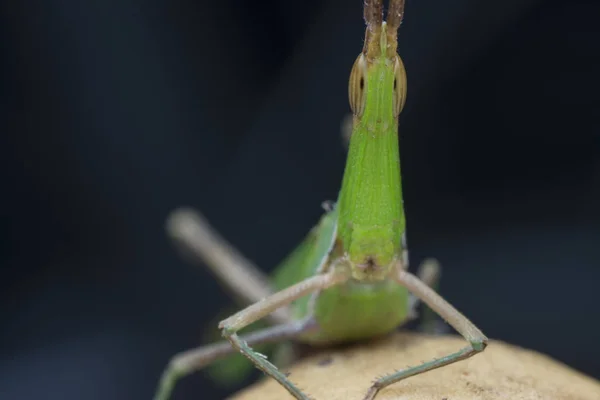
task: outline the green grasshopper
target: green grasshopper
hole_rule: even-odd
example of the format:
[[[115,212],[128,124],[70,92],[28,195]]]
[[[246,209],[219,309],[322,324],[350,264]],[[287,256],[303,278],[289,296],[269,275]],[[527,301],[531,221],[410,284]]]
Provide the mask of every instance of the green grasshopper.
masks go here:
[[[349,81],[349,100],[353,116],[347,161],[337,204],[327,203],[325,213],[303,241],[279,266],[270,280],[216,233],[202,216],[190,210],[179,210],[172,215],[168,224],[171,235],[201,258],[247,307],[220,322],[219,326],[226,341],[183,352],[175,356],[161,378],[155,400],[168,400],[177,379],[238,351],[261,371],[276,380],[296,399],[308,400],[309,396],[292,383],[285,374],[252,347],[276,342],[291,341],[315,345],[325,345],[353,341],[390,333],[410,319],[418,298],[443,318],[466,339],[468,345],[457,352],[377,378],[366,392],[364,400],[372,400],[382,388],[406,378],[462,360],[484,350],[488,339],[478,328],[430,287],[438,272],[438,264],[431,262],[422,263],[417,276],[407,271],[408,264],[398,142],[398,118],[406,99],[406,75],[403,63],[397,52],[397,32],[404,16],[404,0],[390,0],[385,22],[382,0],[369,0],[364,2],[364,17],[367,27],[364,45],[352,68]],[[238,332],[266,317],[271,325],[240,336]]]

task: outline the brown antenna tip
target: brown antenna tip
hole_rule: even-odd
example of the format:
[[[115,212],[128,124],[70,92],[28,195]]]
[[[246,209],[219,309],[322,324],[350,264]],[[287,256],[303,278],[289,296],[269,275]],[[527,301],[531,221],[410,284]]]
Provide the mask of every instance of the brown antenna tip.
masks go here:
[[[370,31],[381,29],[383,18],[383,4],[382,0],[364,0],[364,18],[367,25]]]
[[[400,26],[402,22],[404,15],[404,10],[405,0],[390,0],[389,6],[387,14],[387,18],[386,22],[387,22],[388,31],[396,31]]]

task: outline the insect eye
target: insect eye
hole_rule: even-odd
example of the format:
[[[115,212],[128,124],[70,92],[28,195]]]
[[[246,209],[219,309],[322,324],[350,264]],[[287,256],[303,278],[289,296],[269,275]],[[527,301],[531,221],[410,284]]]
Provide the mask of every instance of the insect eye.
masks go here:
[[[394,69],[394,88],[393,103],[394,117],[398,117],[404,106],[406,98],[407,86],[406,76],[406,72],[402,61],[400,57],[396,54]]]
[[[366,73],[367,67],[365,58],[363,54],[360,54],[354,64],[350,75],[349,84],[349,101],[353,114],[358,117],[362,116],[365,108],[366,100],[367,78]]]

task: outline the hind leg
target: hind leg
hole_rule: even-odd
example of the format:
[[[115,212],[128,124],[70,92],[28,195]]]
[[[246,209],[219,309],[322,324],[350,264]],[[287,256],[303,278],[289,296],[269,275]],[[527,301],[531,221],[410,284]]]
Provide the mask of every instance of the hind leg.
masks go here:
[[[274,291],[269,282],[269,278],[222,237],[210,225],[204,216],[199,212],[189,208],[180,208],[171,213],[167,220],[166,228],[170,236],[187,256],[191,256],[195,262],[201,261],[219,280],[229,290],[242,306],[247,306],[271,295]],[[286,323],[291,321],[288,308],[284,306],[267,317],[271,323],[278,324]]]

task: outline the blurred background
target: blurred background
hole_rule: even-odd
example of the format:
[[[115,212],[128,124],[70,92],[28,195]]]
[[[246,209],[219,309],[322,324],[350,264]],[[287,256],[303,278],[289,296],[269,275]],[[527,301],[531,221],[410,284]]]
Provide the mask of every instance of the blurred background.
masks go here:
[[[42,0],[3,2],[0,8],[0,286],[0,397],[4,399],[150,399],[159,375],[173,353],[199,344],[204,328],[228,297],[205,269],[183,262],[163,232],[167,212],[182,204],[200,208],[219,231],[262,268],[269,271],[296,245],[321,214],[320,202],[337,196],[346,157],[339,126],[348,112],[347,83],[352,63],[361,49],[364,32],[361,0],[250,1],[130,0],[108,1]],[[408,100],[400,121],[403,180],[412,266],[428,255],[443,262],[442,294],[482,328],[486,335],[543,352],[600,379],[600,329],[598,285],[600,281],[600,77],[600,3],[592,1],[477,0],[408,0],[398,45],[408,73]],[[222,399],[227,393],[199,373],[181,381],[174,399]]]

